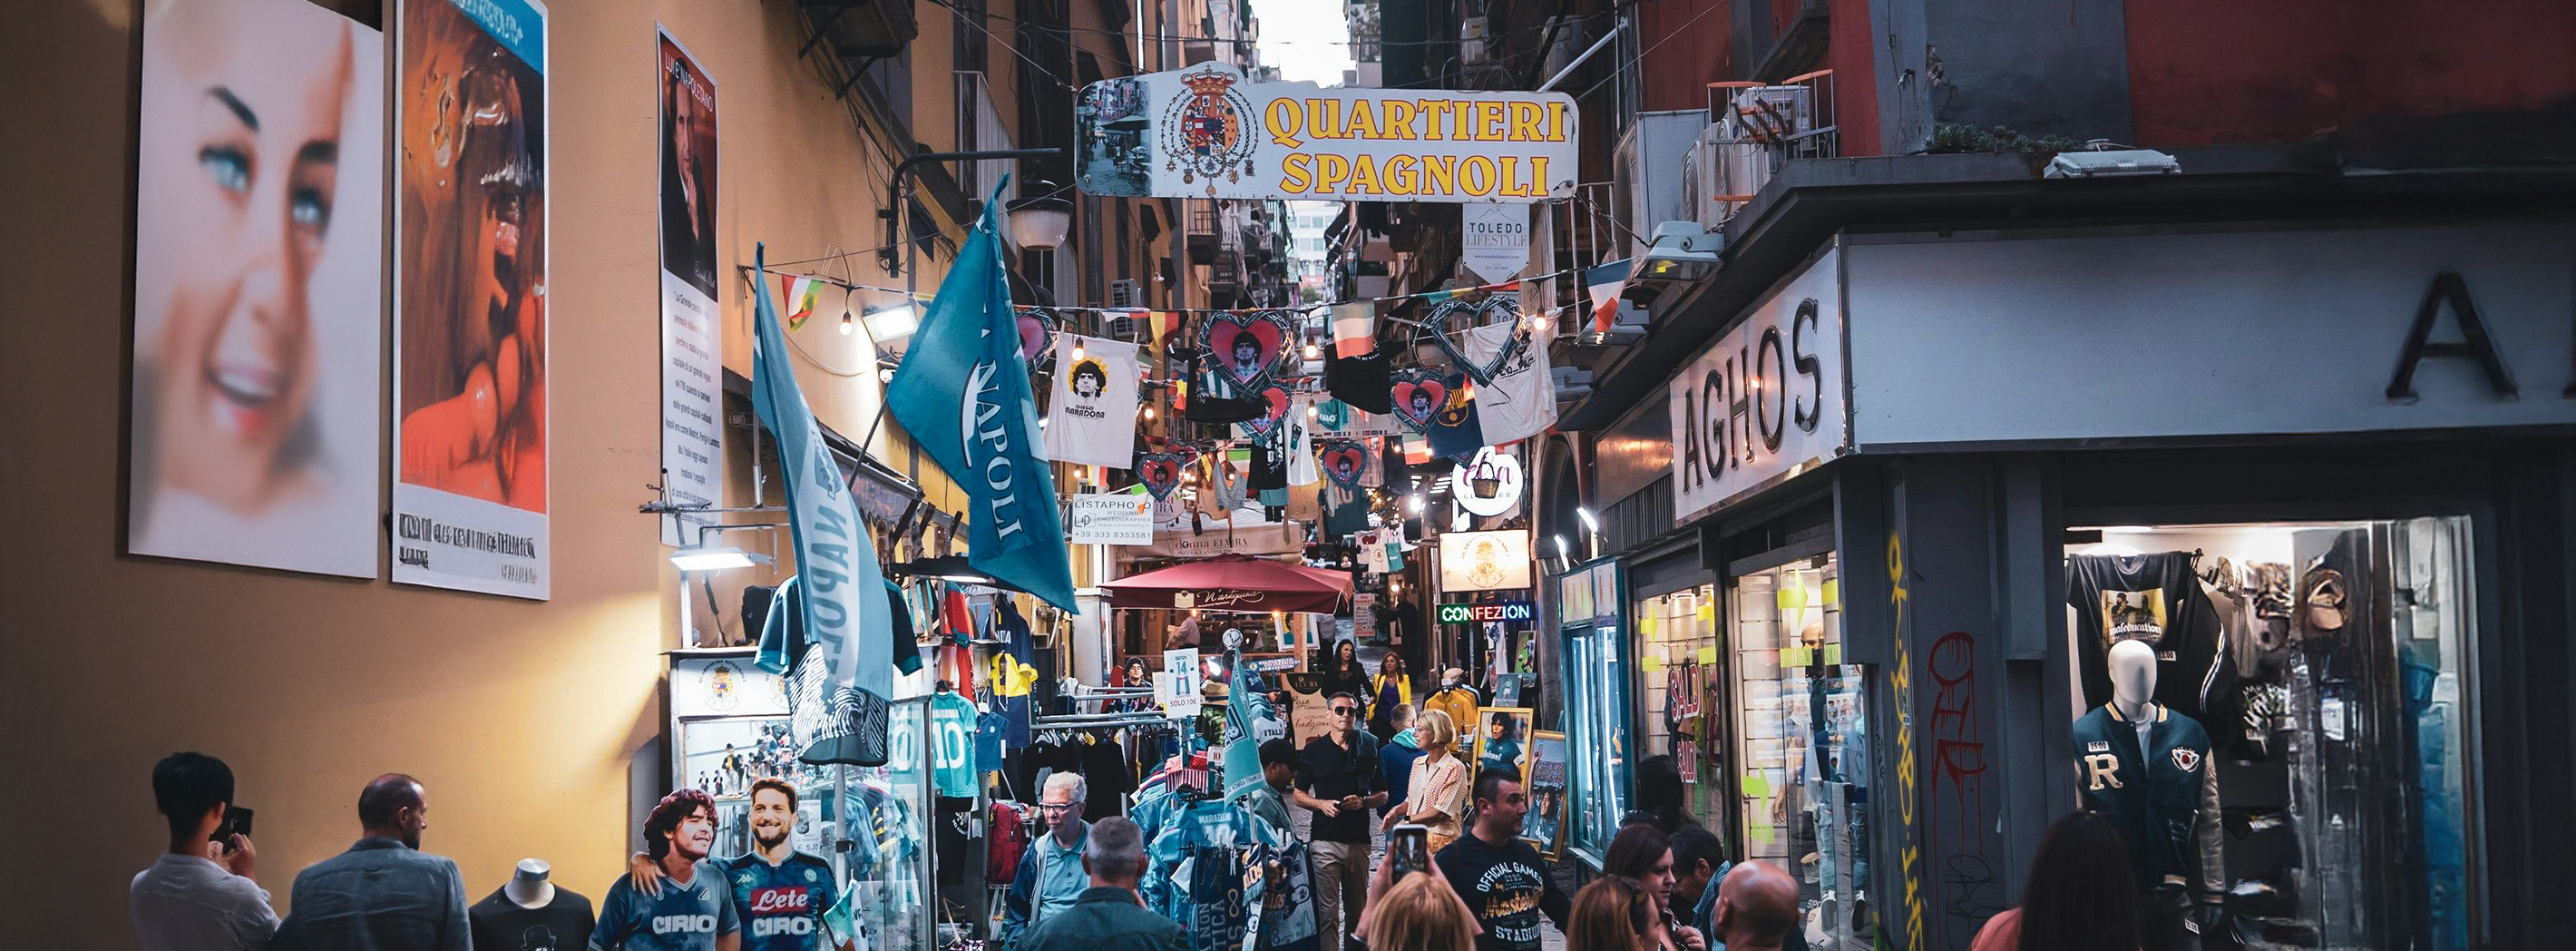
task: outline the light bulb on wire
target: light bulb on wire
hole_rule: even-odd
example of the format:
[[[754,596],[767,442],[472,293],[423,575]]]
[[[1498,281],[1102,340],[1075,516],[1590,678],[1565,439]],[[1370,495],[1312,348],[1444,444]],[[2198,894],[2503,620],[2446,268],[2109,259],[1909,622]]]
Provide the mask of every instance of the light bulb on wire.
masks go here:
[[[1075,363],[1079,363],[1085,358],[1086,350],[1081,340],[1077,338],[1074,342],[1071,352],[1071,358]]]
[[[854,333],[855,317],[846,307],[839,321],[839,333],[845,337]]]

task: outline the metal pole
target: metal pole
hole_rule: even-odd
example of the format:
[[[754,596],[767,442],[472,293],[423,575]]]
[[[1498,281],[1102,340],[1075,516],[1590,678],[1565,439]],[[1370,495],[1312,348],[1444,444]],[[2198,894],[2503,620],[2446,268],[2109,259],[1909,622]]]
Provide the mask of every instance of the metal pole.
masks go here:
[[[1538,87],[1537,91],[1547,91],[1552,89],[1560,82],[1567,78],[1571,73],[1613,40],[1619,36],[1621,27],[1614,24],[1614,29],[1603,36],[1556,74]]]

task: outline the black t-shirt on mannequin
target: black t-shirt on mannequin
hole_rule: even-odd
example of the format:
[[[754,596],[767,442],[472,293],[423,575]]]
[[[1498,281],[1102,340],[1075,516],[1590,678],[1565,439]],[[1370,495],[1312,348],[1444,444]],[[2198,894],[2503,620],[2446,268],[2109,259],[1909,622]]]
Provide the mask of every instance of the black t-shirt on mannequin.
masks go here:
[[[469,909],[469,927],[474,951],[577,951],[584,948],[595,925],[593,904],[582,895],[558,886],[548,904],[538,908],[526,908],[509,899],[505,889],[498,889]]]
[[[2142,555],[2078,555],[2067,558],[2067,602],[2076,610],[2076,641],[2080,681],[2087,706],[2098,707],[2111,701],[2113,692],[2106,661],[2109,647],[2123,640],[2141,640],[2156,650],[2159,661],[2155,700],[2197,721],[2210,722],[2212,700],[2230,695],[2237,676],[2225,649],[2223,627],[2194,571],[2192,556],[2184,551]]]

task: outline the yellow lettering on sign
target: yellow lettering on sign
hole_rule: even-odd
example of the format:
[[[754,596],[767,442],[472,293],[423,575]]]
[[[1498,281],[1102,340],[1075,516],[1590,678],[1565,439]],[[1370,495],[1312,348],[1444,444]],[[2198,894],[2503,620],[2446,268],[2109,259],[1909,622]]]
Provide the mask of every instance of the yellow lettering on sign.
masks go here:
[[[1380,181],[1375,157],[1367,154],[1355,156],[1353,174],[1347,191],[1354,194],[1380,195],[1384,194]]]
[[[1444,140],[1446,136],[1443,121],[1449,103],[1445,100],[1425,99],[1415,101],[1416,112],[1423,120],[1423,130],[1420,138],[1426,140]]]
[[[1303,194],[1312,187],[1311,156],[1305,153],[1292,153],[1282,160],[1282,190],[1291,194]]]
[[[1344,137],[1345,128],[1336,99],[1307,99],[1306,103],[1307,123],[1307,135],[1312,138],[1329,139]]]
[[[1546,104],[1547,125],[1546,142],[1564,142],[1567,137],[1565,104],[1561,102],[1550,102]]]
[[[1414,102],[1408,100],[1392,99],[1383,101],[1385,117],[1381,127],[1386,138],[1411,140],[1416,137],[1412,125],[1415,116]]]
[[[1292,149],[1300,148],[1303,140],[1296,138],[1303,121],[1301,101],[1292,98],[1282,97],[1271,101],[1265,113],[1265,121],[1273,143]]]
[[[1350,138],[1363,139],[1375,139],[1380,137],[1377,112],[1368,100],[1352,101],[1348,132]]]
[[[1543,125],[1545,120],[1544,112],[1538,103],[1522,101],[1508,102],[1510,140],[1523,142],[1538,141],[1544,137]]]
[[[1425,156],[1424,165],[1426,179],[1419,193],[1428,196],[1443,196],[1454,194],[1457,188],[1457,156],[1451,155]]]
[[[1497,183],[1495,164],[1490,157],[1478,155],[1466,157],[1458,177],[1462,192],[1467,195],[1481,197],[1491,194]]]
[[[1499,166],[1498,177],[1500,183],[1496,193],[1500,196],[1519,197],[1527,194],[1526,190],[1518,184],[1517,167],[1519,159],[1515,156],[1505,156],[1498,159]]]
[[[1385,188],[1388,195],[1409,196],[1416,194],[1420,186],[1420,175],[1417,156],[1399,155],[1390,158],[1385,165]]]
[[[1483,141],[1500,140],[1506,138],[1506,103],[1498,101],[1475,103],[1475,139]]]
[[[1530,166],[1529,179],[1532,185],[1526,193],[1529,197],[1542,197],[1548,194],[1551,186],[1546,177],[1548,158],[1543,155],[1530,156]]]
[[[1328,194],[1336,193],[1342,185],[1350,180],[1350,164],[1347,157],[1335,154],[1326,153],[1318,156],[1316,192]]]

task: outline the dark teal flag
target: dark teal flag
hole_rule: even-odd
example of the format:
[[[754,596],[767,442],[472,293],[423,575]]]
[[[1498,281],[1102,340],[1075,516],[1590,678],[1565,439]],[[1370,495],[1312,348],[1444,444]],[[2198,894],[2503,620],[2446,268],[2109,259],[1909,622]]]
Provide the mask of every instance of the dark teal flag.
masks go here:
[[[849,492],[846,477],[835,462],[793,374],[786,342],[767,280],[756,281],[754,358],[752,391],[755,413],[776,439],[803,597],[801,603],[807,639],[830,656],[832,681],[840,687],[854,687],[882,700],[892,698],[893,611],[872,541]],[[755,246],[755,273],[765,275],[765,244]]]
[[[996,191],[925,314],[885,396],[893,415],[926,453],[970,494],[968,561],[972,567],[1068,611],[1075,611],[1066,535],[1050,470],[1036,454],[1042,444],[1028,371],[1002,261],[994,211],[1001,203]]]

